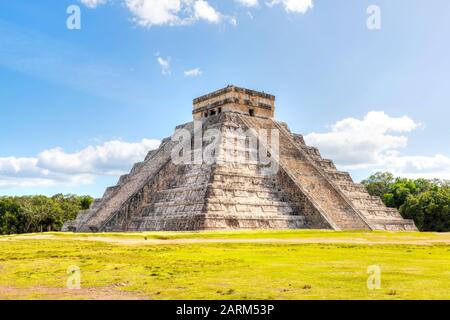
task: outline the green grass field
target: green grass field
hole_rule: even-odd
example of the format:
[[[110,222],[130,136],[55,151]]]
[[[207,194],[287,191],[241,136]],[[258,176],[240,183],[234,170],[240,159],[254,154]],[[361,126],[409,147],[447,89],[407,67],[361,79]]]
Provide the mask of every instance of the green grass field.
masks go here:
[[[0,237],[0,299],[450,299],[450,234],[426,233],[362,232],[340,232],[305,230],[288,231],[213,232],[197,233],[93,234],[50,233]],[[65,286],[68,278],[67,269],[71,266],[78,266],[81,271],[81,290],[70,290]],[[381,272],[381,288],[369,290],[367,286],[367,268],[372,265],[380,266]]]

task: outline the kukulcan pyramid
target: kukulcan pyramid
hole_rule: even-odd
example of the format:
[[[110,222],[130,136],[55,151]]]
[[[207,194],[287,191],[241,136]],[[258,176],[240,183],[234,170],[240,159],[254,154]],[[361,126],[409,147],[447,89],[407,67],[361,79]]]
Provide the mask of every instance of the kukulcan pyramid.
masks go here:
[[[134,165],[130,173],[120,177],[116,186],[107,188],[102,198],[95,200],[89,209],[79,213],[76,219],[65,224],[62,230],[76,232],[145,231],[169,230],[174,231],[240,229],[290,229],[305,228],[343,230],[417,230],[412,220],[403,219],[396,209],[387,208],[379,198],[369,195],[363,185],[354,183],[348,173],[338,171],[331,160],[323,159],[316,148],[306,145],[302,135],[291,132],[285,123],[274,120],[275,97],[266,93],[230,86],[225,88],[197,98],[193,102],[193,121],[177,127],[172,137],[164,139],[157,150],[150,151],[143,161]]]

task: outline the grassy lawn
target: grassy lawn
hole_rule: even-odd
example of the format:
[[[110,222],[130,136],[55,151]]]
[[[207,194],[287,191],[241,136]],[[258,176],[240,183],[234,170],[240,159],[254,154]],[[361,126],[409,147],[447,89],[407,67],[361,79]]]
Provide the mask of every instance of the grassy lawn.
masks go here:
[[[0,237],[0,299],[44,299],[48,298],[75,299],[322,299],[450,299],[450,234],[377,232],[338,232],[307,230],[287,231],[215,232],[193,233],[95,234],[48,233],[43,235],[9,236]],[[74,264],[81,269],[81,290],[66,290],[67,269]],[[367,268],[372,265],[381,267],[381,289],[369,290],[366,284],[368,277]]]

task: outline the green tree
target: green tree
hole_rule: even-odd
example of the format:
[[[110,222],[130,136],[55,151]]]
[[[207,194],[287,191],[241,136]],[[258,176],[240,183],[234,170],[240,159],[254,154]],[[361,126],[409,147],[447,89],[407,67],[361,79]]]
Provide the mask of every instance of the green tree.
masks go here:
[[[0,234],[16,234],[24,232],[25,218],[24,212],[22,210],[19,204],[14,201],[13,199],[9,198],[0,198]]]
[[[432,182],[422,179],[415,180],[403,178],[397,178],[391,186],[389,192],[385,193],[382,199],[387,206],[399,209],[406,201],[410,195],[414,196],[418,195],[426,191],[435,186]]]
[[[369,177],[369,178],[361,182],[366,188],[369,194],[383,198],[386,193],[388,193],[391,187],[394,182],[394,177],[392,173],[386,172],[377,172]]]
[[[87,196],[82,196],[57,194],[52,197],[41,196],[5,197],[0,197],[0,234],[24,233],[52,231],[60,231],[65,221],[74,219],[79,211],[88,209],[94,198]]]
[[[435,179],[431,180],[421,179],[394,178],[393,174],[386,172],[378,172],[362,182],[366,187],[369,193],[375,196],[379,196],[387,206],[399,209],[400,213],[404,218],[413,219],[419,230],[426,231],[450,231],[449,221],[450,219],[449,207],[450,197],[450,181]]]
[[[80,198],[80,202],[81,208],[82,210],[86,210],[89,209],[89,208],[92,203],[94,199],[90,196],[83,196],[81,197]]]
[[[442,188],[436,186],[428,191],[415,196],[413,195],[409,196],[404,204],[400,207],[400,211],[403,217],[413,219],[420,231],[432,231],[443,232],[450,231],[450,188]]]

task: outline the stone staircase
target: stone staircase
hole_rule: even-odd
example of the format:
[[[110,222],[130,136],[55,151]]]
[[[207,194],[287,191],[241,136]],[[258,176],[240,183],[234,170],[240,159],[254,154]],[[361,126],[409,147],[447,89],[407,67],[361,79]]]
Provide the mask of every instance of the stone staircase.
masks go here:
[[[75,220],[65,223],[62,231],[92,232],[161,230],[266,229],[308,228],[344,230],[356,229],[365,230],[416,230],[413,221],[403,219],[396,210],[388,208],[377,198],[370,196],[362,185],[354,183],[348,173],[338,171],[331,160],[323,159],[317,149],[306,145],[302,135],[291,133],[286,124],[274,121],[275,105],[275,96],[261,92],[233,86],[227,87],[194,99],[192,113],[194,121],[177,127],[199,135],[202,139],[191,139],[191,158],[211,152],[212,163],[206,159],[201,163],[190,163],[178,164],[172,161],[172,152],[177,152],[179,146],[169,138],[165,139],[157,150],[150,151],[142,162],[135,164],[130,173],[120,177],[116,185],[108,188],[101,199],[96,199],[88,210],[81,211]],[[278,153],[266,147],[271,145],[271,136],[264,136],[272,130],[277,130],[280,148]],[[258,142],[271,152],[271,157],[265,160],[255,145],[250,142]],[[220,141],[219,148],[210,145],[214,141]],[[211,135],[209,129],[219,132],[220,136]],[[243,135],[246,129],[255,129]],[[249,151],[247,144],[254,149]],[[257,132],[263,129],[267,132]]]
[[[134,215],[128,227],[128,231],[149,230],[230,229],[299,228],[305,227],[305,218],[300,212],[291,206],[286,196],[273,179],[262,175],[257,164],[245,164],[221,161],[229,146],[224,138],[220,145],[220,151],[216,156],[215,164],[209,165],[187,165],[182,175],[177,176],[174,180],[174,184],[158,192],[151,202],[143,205],[139,213]],[[228,122],[225,117],[218,116],[205,124],[205,131],[209,128],[215,128],[223,133],[222,137],[226,137],[226,131],[236,125],[232,122]]]
[[[306,224],[305,218],[298,209],[291,205],[287,197],[279,187],[274,179],[261,174],[260,170],[257,165],[242,164],[238,165],[234,164],[232,170],[229,163],[216,165],[208,191],[206,207],[206,222],[209,229],[217,229],[221,228],[234,229],[253,229],[294,228],[304,228]]]
[[[213,164],[193,164],[175,165],[171,160],[171,153],[175,144],[169,139],[164,139],[159,149],[149,152],[144,161],[136,164],[129,174],[121,176],[116,186],[109,187],[101,199],[96,199],[88,210],[80,212],[76,220],[65,223],[63,231],[93,232],[102,231],[130,231],[248,229],[283,229],[310,228],[342,230],[368,230],[372,229],[395,230],[416,230],[413,222],[402,218],[395,209],[386,208],[380,199],[369,195],[364,186],[354,183],[348,173],[338,171],[331,160],[323,159],[317,149],[306,145],[301,135],[291,133],[286,125],[267,118],[261,118],[232,113],[226,113],[209,117],[204,123],[204,130],[213,128],[222,132],[221,141]],[[268,140],[262,139],[257,130],[278,130],[280,148],[277,160],[280,169],[269,175],[264,171],[266,167],[257,161],[233,162],[225,157],[230,154],[248,160],[255,151],[241,145],[231,133],[238,128],[251,128],[256,130],[255,138],[270,145],[270,134]],[[179,127],[193,130],[193,122]]]
[[[309,157],[304,150],[298,147],[293,137],[287,131],[285,127],[270,119],[265,119],[240,115],[240,117],[246,126],[250,128],[271,130],[275,129],[279,130],[279,143],[280,147],[279,156],[279,163],[281,168],[295,181],[297,185],[302,186],[303,191],[317,209],[335,230],[360,229],[370,229],[369,225],[338,188],[337,189],[328,178]]]
[[[141,207],[132,217],[128,227],[128,231],[155,230],[153,231],[166,230],[188,230],[199,229],[202,227],[204,214],[203,212],[205,195],[209,179],[211,170],[209,166],[199,165],[184,165],[183,174],[177,174],[172,178],[173,183],[157,191],[150,201],[143,203]]]
[[[301,183],[309,183],[309,187],[304,188],[311,194],[315,194],[314,190],[317,190],[322,199],[318,200],[314,197],[315,202],[325,211],[326,216],[333,220],[333,222],[338,221],[338,229],[354,229],[362,224],[353,225],[355,214],[351,215],[346,218],[342,216],[348,213],[348,206],[335,206],[335,201],[329,191],[333,188],[336,191],[370,229],[399,230],[413,231],[417,229],[412,220],[403,219],[396,209],[386,207],[380,198],[369,195],[367,191],[363,185],[354,183],[350,176],[347,172],[338,171],[332,161],[327,159],[322,158],[318,149],[313,147],[307,146],[302,136],[297,134],[292,134],[284,123],[279,123],[268,119],[264,119],[255,121],[266,122],[266,127],[272,121],[280,131],[280,141],[281,149],[280,162],[288,166],[289,170],[293,171],[296,177],[302,177],[302,172],[304,174],[313,173],[310,177],[314,177],[314,173],[321,172],[321,174],[332,188],[322,188],[325,186],[323,180],[317,181],[313,178],[304,177]],[[308,161],[304,161],[298,162],[298,157],[288,157],[287,162],[283,155],[284,154],[296,155],[292,148],[293,143],[297,150],[301,150],[306,157],[316,170],[311,170],[311,165],[305,165]],[[285,144],[291,142],[286,148]],[[335,208],[340,208],[339,212]]]
[[[354,183],[350,175],[346,172],[338,171],[331,160],[323,159],[318,149],[313,147],[307,146],[302,136],[297,134],[295,140],[297,147],[304,150],[314,162],[324,173],[328,178],[347,198],[352,203],[353,207],[357,209],[373,229],[417,231],[417,229],[412,220],[403,219],[396,209],[386,207],[379,197],[371,196],[367,191],[365,187],[361,184]]]
[[[171,151],[173,147],[173,142],[168,138],[163,140],[160,147],[156,150],[150,151],[143,162],[136,163],[128,174],[121,176],[116,186],[108,187],[101,199],[96,199],[88,210],[80,213],[75,221],[69,221],[63,227],[62,231],[94,232],[102,230],[104,225],[113,217],[126,201],[142,188],[145,183],[153,177],[171,158]],[[190,125],[189,123],[178,127],[186,127]]]

